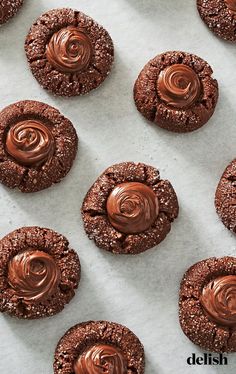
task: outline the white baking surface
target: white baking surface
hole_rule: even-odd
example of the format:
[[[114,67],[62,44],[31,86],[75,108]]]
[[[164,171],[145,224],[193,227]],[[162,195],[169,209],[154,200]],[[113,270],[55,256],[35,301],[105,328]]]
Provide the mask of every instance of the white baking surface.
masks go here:
[[[138,335],[146,350],[146,374],[199,373],[234,374],[236,369],[236,354],[228,355],[229,367],[189,367],[185,362],[190,353],[203,354],[183,335],[178,322],[178,297],[179,283],[184,272],[193,263],[210,256],[235,255],[236,238],[226,230],[216,215],[214,207],[214,194],[217,183],[225,167],[236,155],[235,137],[236,129],[236,105],[235,46],[222,41],[209,32],[198,15],[195,0],[67,0],[27,0],[18,16],[0,29],[0,108],[21,99],[33,99],[45,102],[56,107],[72,121],[77,130],[80,140],[78,156],[70,173],[60,184],[42,192],[27,195],[0,186],[0,237],[21,226],[37,225],[51,228],[67,236],[71,244],[79,253],[82,265],[82,279],[73,301],[59,314],[51,318],[35,321],[21,321],[1,314],[0,321],[0,374],[51,374],[54,350],[58,340],[68,328],[79,322],[94,319],[112,320],[126,325]],[[166,240],[158,247],[138,256],[115,256],[98,249],[85,235],[80,214],[80,208],[86,191],[105,168],[114,163],[129,160],[140,161],[160,168],[161,176],[171,181],[179,197],[180,214]],[[109,77],[101,87],[85,97],[69,99],[54,97],[40,88],[28,69],[23,47],[25,37],[30,26],[36,18],[49,9],[66,6],[80,9],[106,27],[114,41],[116,51],[114,68]],[[196,132],[180,135],[165,131],[145,121],[136,110],[132,98],[133,83],[144,64],[158,53],[175,49],[195,53],[208,61],[212,66],[220,87],[220,99],[214,116],[206,126]]]

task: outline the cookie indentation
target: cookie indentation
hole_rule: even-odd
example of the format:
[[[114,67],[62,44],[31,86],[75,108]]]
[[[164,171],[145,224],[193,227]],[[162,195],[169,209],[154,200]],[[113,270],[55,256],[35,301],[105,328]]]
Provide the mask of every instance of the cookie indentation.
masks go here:
[[[159,205],[157,196],[150,187],[142,183],[131,182],[129,183],[123,183],[116,186],[109,196],[107,202],[107,207],[108,217],[112,225],[119,231],[128,234],[140,233],[149,228],[157,218],[159,211]]]
[[[107,374],[127,374],[127,362],[124,356],[122,351],[117,347],[111,345],[103,344],[96,344],[84,352],[76,361],[74,367],[75,374],[98,374],[102,373]]]
[[[73,297],[80,281],[80,263],[78,255],[73,249],[69,247],[69,242],[64,236],[52,230],[35,226],[18,228],[0,240],[0,247],[2,254],[0,264],[0,313],[7,313],[12,316],[25,319],[35,319],[52,316],[62,311],[66,304],[68,304]]]
[[[62,180],[70,170],[75,159],[78,147],[78,138],[76,131],[71,122],[56,109],[46,104],[36,101],[26,100],[12,104],[8,106],[0,112],[1,133],[0,140],[1,155],[0,166],[0,182],[11,188],[17,188],[23,192],[36,192],[45,189]]]
[[[6,151],[17,161],[22,165],[31,166],[37,166],[51,159],[54,153],[55,149],[55,143],[54,138],[49,128],[41,122],[33,120],[25,120],[18,123],[11,127],[7,134],[6,143]]]
[[[39,302],[43,300],[47,300],[50,296],[54,294],[60,281],[60,272],[53,258],[48,254],[42,251],[30,249],[13,257],[9,264],[8,273],[8,282],[15,292],[15,294],[18,298],[22,298],[24,303]]]
[[[89,38],[85,33],[85,30],[71,26],[58,30],[58,32],[54,33],[46,49],[46,55],[49,62],[58,70],[64,72],[71,73],[80,71],[87,68],[89,66],[93,52],[92,44]]]
[[[186,336],[195,344],[208,351],[221,353],[236,352],[236,343],[235,339],[236,325],[236,258],[227,256],[220,258],[213,257],[201,261],[191,266],[185,273],[181,282],[180,288],[179,305],[179,319],[181,327]]]
[[[175,64],[168,67],[161,72],[158,78],[157,85],[158,94],[163,101],[169,105],[178,108],[186,108],[191,106],[196,103],[200,95],[201,91],[201,84],[199,79],[197,75],[193,69],[183,64]]]
[[[76,325],[70,328],[59,341],[55,351],[54,368],[54,374],[64,374],[68,373],[81,374],[144,374],[145,368],[145,364],[144,349],[142,344],[135,334],[125,326],[113,322],[103,321],[87,321]]]
[[[169,181],[160,179],[159,171],[154,167],[142,163],[126,162],[113,165],[107,168],[93,184],[86,195],[82,207],[82,214],[85,230],[89,238],[93,240],[98,247],[117,254],[137,254],[145,251],[157,245],[163,241],[171,229],[171,223],[177,218],[179,210],[178,201],[175,191]]]
[[[202,295],[200,300],[203,307],[209,318],[215,322],[220,325],[236,327],[236,275],[228,275],[219,277],[209,283],[203,288]]]
[[[95,20],[81,12],[70,8],[63,8],[61,9],[54,9],[42,14],[32,26],[26,38],[25,45],[25,49],[30,68],[34,76],[42,87],[56,95],[68,97],[87,94],[92,90],[98,88],[107,77],[111,70],[114,59],[114,48],[112,39],[107,30],[97,23]]]
[[[206,124],[213,114],[218,100],[218,83],[213,77],[213,71],[209,64],[201,58],[193,54],[181,51],[169,51],[156,56],[146,64],[140,73],[134,85],[134,99],[137,109],[144,117],[153,122],[162,128],[171,131],[184,133],[196,130]]]

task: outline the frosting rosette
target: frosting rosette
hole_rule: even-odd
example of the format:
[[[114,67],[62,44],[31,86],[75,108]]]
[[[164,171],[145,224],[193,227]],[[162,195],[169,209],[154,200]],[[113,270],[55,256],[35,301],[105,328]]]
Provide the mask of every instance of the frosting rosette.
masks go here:
[[[191,107],[199,98],[201,91],[201,84],[198,76],[193,69],[186,65],[182,64],[174,64],[162,70],[158,78],[157,83],[157,89],[160,99],[170,106],[181,109]]]
[[[17,161],[22,165],[31,166],[37,166],[51,159],[54,153],[55,149],[55,141],[53,136],[49,128],[39,121],[29,119],[19,122],[14,125],[10,127],[6,137],[6,149],[7,153],[13,157]]]
[[[127,363],[125,358],[121,350],[117,347],[111,345],[101,344],[97,344],[91,347],[80,356],[79,356],[74,365],[75,374],[127,374]]]
[[[206,285],[203,289],[202,294],[200,299],[202,307],[211,320],[220,325],[231,327],[236,327],[236,275],[227,275],[225,276],[221,276],[212,281]]]
[[[64,28],[53,34],[46,48],[46,56],[51,65],[61,72],[66,73],[71,73],[78,72],[88,67],[90,63],[92,57],[93,49],[91,42],[84,29],[73,26],[69,26]]]
[[[54,294],[58,286],[60,279],[60,271],[52,257],[46,252],[30,249],[21,253],[20,253],[13,257],[8,266],[8,282],[15,292],[15,294],[18,298],[22,298],[25,303],[40,302],[49,298]]]
[[[108,218],[113,227],[114,227],[119,231],[128,234],[140,233],[148,229],[155,221],[159,213],[159,204],[157,196],[151,188],[144,183],[134,182],[128,182],[117,185],[110,194],[107,201],[107,208]]]

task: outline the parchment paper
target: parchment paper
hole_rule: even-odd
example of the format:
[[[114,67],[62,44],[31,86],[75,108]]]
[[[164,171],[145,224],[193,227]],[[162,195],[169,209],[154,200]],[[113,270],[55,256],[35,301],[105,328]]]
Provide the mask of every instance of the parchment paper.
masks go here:
[[[70,173],[61,183],[45,191],[28,195],[0,186],[0,237],[24,225],[37,225],[51,228],[65,235],[80,255],[82,266],[82,278],[79,289],[71,303],[56,317],[35,321],[23,321],[0,315],[0,374],[52,374],[53,351],[59,339],[68,328],[79,322],[94,319],[112,320],[126,325],[138,335],[146,350],[146,374],[207,374],[234,374],[236,369],[236,354],[228,355],[228,367],[189,367],[186,362],[187,357],[194,352],[199,356],[203,353],[184,336],[178,324],[178,299],[179,283],[185,270],[195,262],[211,256],[235,255],[236,238],[227,231],[216,215],[214,207],[214,195],[216,186],[225,167],[236,155],[236,99],[235,46],[222,41],[210,33],[199,17],[194,0],[26,0],[18,16],[0,29],[0,108],[19,100],[33,99],[45,102],[56,107],[75,124],[80,140],[78,156]],[[161,176],[171,181],[177,192],[180,205],[180,214],[166,240],[157,248],[135,257],[112,255],[96,248],[85,235],[80,214],[80,209],[85,193],[101,172],[111,164],[127,160],[140,161],[160,168]],[[29,28],[36,18],[49,9],[59,7],[71,7],[76,8],[93,17],[109,31],[114,41],[116,53],[114,69],[103,85],[85,97],[69,99],[53,97],[40,87],[29,71],[23,48],[24,40]],[[181,50],[194,53],[210,62],[220,86],[220,98],[215,114],[208,124],[198,131],[188,134],[176,134],[162,130],[144,120],[135,109],[132,96],[133,83],[144,64],[155,55],[168,50]]]

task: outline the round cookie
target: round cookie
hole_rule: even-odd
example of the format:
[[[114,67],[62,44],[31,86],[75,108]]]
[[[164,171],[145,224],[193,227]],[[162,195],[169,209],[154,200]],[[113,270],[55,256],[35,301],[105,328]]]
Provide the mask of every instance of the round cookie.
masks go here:
[[[0,241],[0,312],[4,312],[16,317],[26,319],[35,319],[54,315],[61,311],[64,307],[73,297],[78,286],[80,278],[80,263],[79,258],[75,251],[69,248],[69,242],[65,237],[50,229],[37,227],[24,227],[11,232]]]
[[[236,257],[224,257],[222,258],[211,258],[198,262],[188,269],[183,278],[180,288],[179,311],[179,318],[181,327],[186,336],[194,343],[207,350],[215,352],[236,352],[236,291]]]
[[[213,71],[207,62],[195,55],[184,52],[176,51],[170,51],[157,56],[148,62],[142,70],[137,79],[134,86],[134,98],[137,109],[144,117],[165,129],[176,132],[189,132],[197,129],[204,125],[210,118],[213,115],[218,98],[218,84],[216,80],[212,78]]]
[[[5,23],[10,19],[17,13],[19,9],[22,5],[23,4],[23,0],[1,0],[0,5],[0,26]]]
[[[119,324],[105,321],[91,321],[82,323],[76,325],[67,331],[65,335],[60,340],[55,351],[54,368],[54,374],[67,374],[71,373],[78,374],[98,374],[102,373],[107,374],[144,374],[145,359],[144,356],[144,349],[138,338],[126,327]]]
[[[215,197],[215,202],[216,210],[219,216],[226,227],[230,230],[236,233],[236,200],[235,196],[236,190],[236,159],[234,159],[226,168],[220,180],[216,190]]]
[[[33,74],[43,88],[47,89],[56,95],[67,96],[83,95],[98,87],[104,81],[111,69],[114,58],[114,49],[112,39],[106,30],[91,18],[81,12],[65,8],[51,10],[44,14],[33,24],[25,41],[25,50],[30,67]]]
[[[163,240],[169,232],[171,228],[171,223],[178,215],[179,210],[177,197],[173,188],[169,181],[160,179],[159,171],[153,167],[142,163],[124,162],[112,166],[105,170],[89,190],[84,200],[82,207],[82,214],[85,230],[89,238],[94,240],[97,246],[108,251],[119,254],[137,254],[155,246]]]
[[[202,19],[211,31],[221,38],[232,42],[236,42],[236,0],[197,0],[197,7],[200,15]]]
[[[78,140],[76,132],[71,122],[66,118],[56,109],[43,103],[35,101],[23,101],[10,105],[0,112],[0,182],[11,188],[17,188],[23,192],[35,192],[50,187],[52,184],[57,183],[68,173],[71,168],[77,152],[78,144]]]

